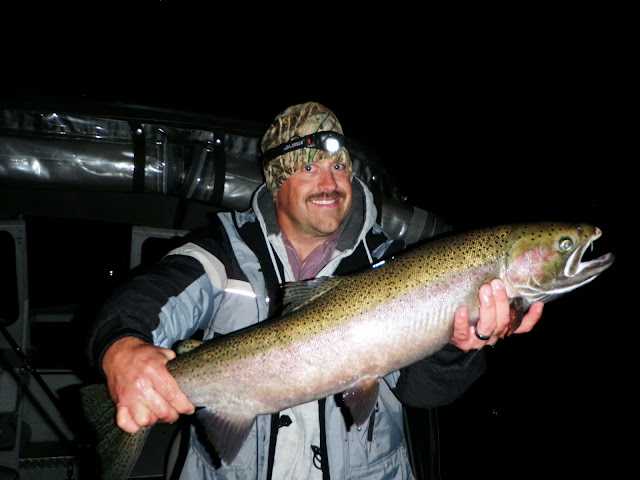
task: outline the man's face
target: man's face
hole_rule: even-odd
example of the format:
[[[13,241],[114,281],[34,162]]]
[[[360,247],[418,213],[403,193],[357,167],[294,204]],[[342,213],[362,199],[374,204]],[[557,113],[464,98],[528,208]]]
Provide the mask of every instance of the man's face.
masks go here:
[[[279,189],[275,199],[278,221],[281,228],[289,238],[300,237],[327,237],[336,231],[348,214],[352,202],[351,173],[350,169],[337,158],[325,158],[305,165],[289,177]]]

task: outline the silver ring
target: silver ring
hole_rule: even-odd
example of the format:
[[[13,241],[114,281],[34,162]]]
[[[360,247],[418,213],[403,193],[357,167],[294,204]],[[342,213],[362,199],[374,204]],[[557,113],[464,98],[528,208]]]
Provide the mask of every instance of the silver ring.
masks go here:
[[[477,326],[474,330],[474,332],[477,338],[482,341],[486,341],[491,338],[492,333],[487,336],[485,336],[479,333]]]

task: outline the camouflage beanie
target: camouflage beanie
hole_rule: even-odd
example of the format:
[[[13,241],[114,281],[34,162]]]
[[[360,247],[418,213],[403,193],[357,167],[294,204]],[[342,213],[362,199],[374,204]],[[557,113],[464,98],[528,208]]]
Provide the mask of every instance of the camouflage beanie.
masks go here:
[[[328,131],[342,134],[342,128],[336,116],[329,109],[315,102],[306,103],[289,107],[276,117],[264,135],[261,142],[261,151],[263,155],[270,149],[295,139],[319,132]],[[268,164],[264,165],[264,173],[267,187],[275,199],[280,187],[286,179],[306,164],[325,158],[334,158],[339,155],[350,170],[352,165],[348,151],[343,147],[335,153],[330,153],[323,150],[311,148],[301,148],[284,153],[271,160]]]

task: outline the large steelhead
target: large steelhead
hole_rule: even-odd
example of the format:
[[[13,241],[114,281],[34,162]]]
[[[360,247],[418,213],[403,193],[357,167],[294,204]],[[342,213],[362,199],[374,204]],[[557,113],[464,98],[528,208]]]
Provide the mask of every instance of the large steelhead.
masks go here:
[[[285,298],[294,298],[293,302],[283,315],[240,331],[202,343],[168,363],[168,368],[192,403],[200,407],[197,414],[221,459],[227,463],[232,462],[257,415],[274,413],[292,406],[340,393],[358,425],[366,421],[376,401],[379,378],[436,352],[450,341],[455,310],[462,305],[469,306],[472,324],[477,322],[478,288],[495,278],[503,279],[513,306],[518,305],[520,316],[534,300],[549,301],[591,281],[612,264],[614,255],[607,254],[595,260],[583,261],[584,251],[602,234],[598,228],[584,224],[537,223],[500,226],[447,236],[412,249],[378,266],[350,276],[321,279],[291,286]],[[126,478],[148,433],[146,427],[133,437],[115,426],[115,408],[103,384],[83,389],[86,414],[99,435],[98,451],[103,460],[104,480],[117,480]]]

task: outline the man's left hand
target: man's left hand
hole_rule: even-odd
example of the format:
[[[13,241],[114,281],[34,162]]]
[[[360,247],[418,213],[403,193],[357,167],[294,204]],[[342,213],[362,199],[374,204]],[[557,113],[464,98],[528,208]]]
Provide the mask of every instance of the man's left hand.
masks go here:
[[[480,349],[486,345],[495,345],[499,339],[503,338],[509,333],[510,310],[509,300],[503,282],[496,278],[489,284],[482,285],[479,290],[479,319],[476,326],[470,326],[469,321],[469,312],[467,307],[459,307],[455,313],[454,330],[451,342],[464,351],[475,349]],[[531,331],[542,315],[543,302],[535,302],[530,307],[528,311],[524,316],[520,325],[513,333],[525,333]],[[482,337],[486,337],[486,341],[479,338],[476,332]]]

